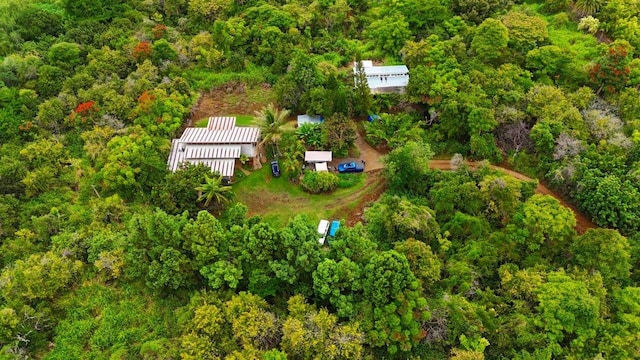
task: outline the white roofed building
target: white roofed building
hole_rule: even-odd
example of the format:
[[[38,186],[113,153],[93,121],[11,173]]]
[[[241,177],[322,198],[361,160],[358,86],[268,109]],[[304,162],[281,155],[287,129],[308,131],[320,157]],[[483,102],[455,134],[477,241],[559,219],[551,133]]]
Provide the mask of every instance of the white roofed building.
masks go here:
[[[305,154],[305,162],[310,163],[331,162],[332,160],[332,151],[306,151]]]
[[[409,71],[406,65],[380,66],[374,66],[371,60],[363,60],[362,62],[363,68],[367,81],[369,87],[372,94],[387,93],[404,93],[409,81]],[[357,67],[355,61],[353,69],[355,78],[357,71]]]
[[[260,129],[256,127],[239,127],[235,125],[236,117],[210,117],[206,128],[187,128],[179,139],[174,139],[168,161],[169,170],[174,171],[180,168],[181,164],[187,163],[198,164],[202,163],[211,168],[211,172],[217,172],[225,178],[230,178],[234,175],[235,162],[242,154],[252,158],[258,154],[256,149],[260,136]]]

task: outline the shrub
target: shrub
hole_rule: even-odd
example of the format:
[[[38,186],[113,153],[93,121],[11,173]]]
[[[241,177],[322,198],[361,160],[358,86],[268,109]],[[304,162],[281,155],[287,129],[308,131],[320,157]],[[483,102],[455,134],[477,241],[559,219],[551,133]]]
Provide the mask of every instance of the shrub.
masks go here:
[[[308,192],[313,193],[329,192],[335,189],[338,185],[339,179],[337,175],[329,172],[307,172],[304,177],[301,184],[304,190]]]
[[[338,180],[337,187],[343,189],[352,187],[358,184],[362,178],[362,174],[339,174],[338,176]]]

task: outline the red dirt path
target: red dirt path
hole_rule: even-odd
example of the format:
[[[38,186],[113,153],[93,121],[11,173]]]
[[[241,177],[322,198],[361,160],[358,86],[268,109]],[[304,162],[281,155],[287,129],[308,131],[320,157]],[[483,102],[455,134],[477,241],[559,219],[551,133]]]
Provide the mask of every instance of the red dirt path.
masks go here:
[[[572,205],[568,203],[561,197],[542,184],[538,184],[535,192],[539,194],[549,195],[555,198],[564,206],[572,210],[573,211],[577,222],[575,228],[578,233],[583,234],[587,229],[597,227],[590,220]],[[517,179],[525,181],[532,181],[533,179],[522,174],[502,167],[491,165],[491,168],[505,173]],[[432,160],[430,163],[430,168],[444,170],[452,170],[451,164],[449,160]],[[476,167],[478,163],[467,161],[465,163],[472,168]]]

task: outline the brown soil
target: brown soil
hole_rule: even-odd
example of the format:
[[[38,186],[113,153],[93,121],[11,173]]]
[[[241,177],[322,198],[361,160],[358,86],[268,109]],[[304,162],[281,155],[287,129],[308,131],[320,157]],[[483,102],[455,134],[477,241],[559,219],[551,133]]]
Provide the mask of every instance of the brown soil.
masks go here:
[[[564,206],[572,210],[573,211],[577,222],[575,228],[577,232],[581,234],[585,232],[587,229],[597,227],[590,220],[572,205],[568,203],[562,198],[542,184],[537,184],[536,193],[545,195],[549,195],[555,198]],[[522,174],[505,168],[491,165],[491,167],[496,170],[503,172],[517,179],[525,181],[532,181],[533,179]],[[451,165],[449,160],[431,160],[430,165],[431,169],[447,170],[452,170]],[[467,161],[466,164],[472,168],[478,164],[476,163]]]
[[[242,84],[235,84],[235,83],[213,89],[207,92],[202,92],[197,103],[191,110],[190,116],[186,122],[186,126],[190,127],[194,125],[196,121],[212,116],[247,115],[252,115],[264,107],[267,104],[274,101],[272,92],[268,86],[248,89]]]
[[[367,179],[365,185],[358,191],[344,198],[340,199],[340,204],[346,204],[336,210],[335,215],[336,218],[346,219],[346,226],[353,226],[357,223],[363,221],[364,210],[372,203],[378,199],[386,189],[386,184],[381,175],[381,169],[376,170],[370,170],[367,174]],[[358,200],[359,200],[355,207],[351,208],[348,204]]]

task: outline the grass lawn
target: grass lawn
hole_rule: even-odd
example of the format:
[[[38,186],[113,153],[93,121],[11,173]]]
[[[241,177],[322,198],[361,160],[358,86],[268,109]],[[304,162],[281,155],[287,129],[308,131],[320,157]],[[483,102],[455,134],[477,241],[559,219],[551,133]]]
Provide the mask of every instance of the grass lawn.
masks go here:
[[[276,225],[285,225],[288,220],[299,214],[306,214],[310,220],[317,221],[324,219],[330,220],[337,219],[344,219],[365,200],[366,196],[379,189],[378,184],[371,184],[368,177],[375,176],[370,174],[360,174],[354,186],[344,189],[338,189],[330,194],[309,194],[303,191],[299,184],[292,184],[284,175],[278,178],[273,178],[269,167],[267,163],[261,169],[253,172],[247,177],[233,185],[237,201],[245,204],[249,210],[249,215],[261,215],[263,219]]]
[[[246,126],[251,125],[254,119],[254,117],[250,115],[241,115],[234,114],[230,115],[226,115],[232,117],[236,117],[236,125],[241,126]],[[208,123],[208,118],[204,118],[204,119],[197,120],[195,124],[196,127],[206,127]]]

